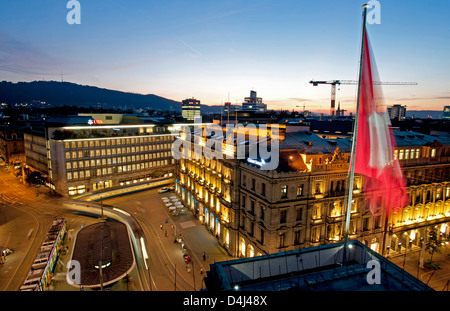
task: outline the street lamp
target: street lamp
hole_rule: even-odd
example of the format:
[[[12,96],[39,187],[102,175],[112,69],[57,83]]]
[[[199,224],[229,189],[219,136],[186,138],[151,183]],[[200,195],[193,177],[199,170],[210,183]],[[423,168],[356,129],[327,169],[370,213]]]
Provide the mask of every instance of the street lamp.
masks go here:
[[[425,228],[425,232],[424,237],[421,238],[422,242],[422,248],[419,261],[419,266],[420,268],[424,268],[424,264],[423,266],[424,260],[424,256],[426,245],[426,240],[428,229],[429,228]]]

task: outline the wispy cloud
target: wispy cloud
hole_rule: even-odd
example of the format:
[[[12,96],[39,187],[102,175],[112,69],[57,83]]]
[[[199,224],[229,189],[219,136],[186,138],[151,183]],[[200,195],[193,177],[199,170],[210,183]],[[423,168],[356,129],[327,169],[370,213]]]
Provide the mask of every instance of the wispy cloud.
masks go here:
[[[400,101],[414,101],[421,100],[419,101],[430,100],[450,100],[450,96],[436,96],[424,97],[420,97],[410,96],[412,97],[398,98],[395,100]]]
[[[211,65],[216,66],[216,63],[213,61],[207,56],[202,53],[197,49],[192,46],[182,39],[178,37],[175,38],[181,43],[188,49],[192,52],[187,54],[190,56],[198,57],[202,58],[211,64]]]
[[[312,99],[304,98],[288,98],[288,100],[289,100],[300,102],[309,101]]]
[[[8,80],[12,74],[24,80],[31,79],[40,79],[42,78],[59,80],[62,71],[65,78],[80,76],[96,77],[94,80],[101,80],[99,77],[105,74],[117,73],[141,68],[150,66],[156,62],[153,58],[139,59],[133,59],[121,60],[114,63],[91,62],[87,59],[72,59],[66,55],[56,56],[51,55],[35,45],[12,37],[4,34],[0,34],[0,78]]]
[[[202,53],[197,50],[180,38],[178,37],[175,38],[186,47],[192,52],[193,52],[195,56],[203,56]]]
[[[57,59],[54,57],[45,53],[39,49],[26,42],[20,41],[4,34],[0,34],[0,71],[19,74],[37,76],[35,75],[44,76],[57,74],[60,70],[61,60]],[[56,69],[50,69],[52,68],[58,68]]]
[[[205,17],[198,17],[190,19],[187,19],[182,23],[177,26],[183,28],[187,26],[198,24],[208,23],[214,21],[225,18],[229,18],[231,16],[248,12],[252,10],[253,9],[249,7],[247,8],[242,8],[234,10],[231,10],[217,14],[205,14]]]

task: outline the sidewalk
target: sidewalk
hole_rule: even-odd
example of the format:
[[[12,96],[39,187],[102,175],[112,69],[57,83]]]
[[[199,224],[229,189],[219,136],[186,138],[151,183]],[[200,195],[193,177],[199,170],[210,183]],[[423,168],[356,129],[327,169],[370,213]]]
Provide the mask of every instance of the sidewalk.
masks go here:
[[[450,245],[446,244],[442,248],[442,252],[433,254],[433,262],[437,263],[441,268],[437,270],[433,270],[424,265],[423,269],[419,267],[419,260],[421,252],[419,249],[411,252],[407,252],[405,258],[405,254],[396,254],[396,256],[387,258],[401,268],[404,267],[405,271],[417,278],[437,291],[450,291],[448,282],[450,281]],[[424,264],[432,256],[426,252],[424,256]]]
[[[184,281],[193,287],[188,290],[193,290],[194,280],[195,277],[195,291],[204,288],[203,279],[212,264],[219,261],[224,261],[233,259],[227,253],[217,240],[197,218],[185,207],[185,214],[173,215],[163,203],[160,198],[174,196],[174,192],[167,193],[153,196],[151,207],[147,207],[148,212],[146,217],[151,223],[154,229],[157,233],[157,238],[164,248],[167,255],[174,267],[176,265],[176,272]],[[183,257],[182,244],[189,255],[193,264],[186,265]],[[180,237],[183,243],[174,243],[175,237]],[[202,265],[204,270],[202,274],[199,272]],[[184,289],[180,286],[177,290],[182,290]],[[203,251],[206,255],[203,259]],[[174,287],[167,290],[174,290],[175,286]]]

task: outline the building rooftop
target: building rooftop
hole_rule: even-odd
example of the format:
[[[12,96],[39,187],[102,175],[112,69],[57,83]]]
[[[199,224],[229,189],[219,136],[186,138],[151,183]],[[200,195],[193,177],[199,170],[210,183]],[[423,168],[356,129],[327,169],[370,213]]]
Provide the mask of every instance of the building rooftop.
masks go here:
[[[350,153],[351,149],[351,140],[347,139],[324,139],[309,131],[301,131],[299,132],[290,132],[285,134],[285,139],[282,141],[280,141],[280,150],[292,149],[296,149],[301,152],[305,152],[309,154],[326,153],[332,154],[338,147],[342,152],[346,152]]]
[[[51,117],[46,120],[46,125],[56,127],[60,126],[73,125],[87,125],[89,120],[93,118],[89,116],[54,116],[56,117]]]
[[[331,244],[297,250],[266,255],[220,262],[210,265],[205,282],[207,291],[231,291],[235,290],[246,291],[433,291],[433,289],[399,267],[361,243],[360,241],[349,241],[346,264],[342,265],[344,243]],[[379,263],[379,284],[368,284],[368,274],[375,269],[369,262],[373,260]]]
[[[407,147],[432,145],[436,142],[444,145],[450,145],[450,138],[447,136],[440,136],[438,137],[430,135],[420,133],[412,131],[393,131],[396,138],[397,147]]]

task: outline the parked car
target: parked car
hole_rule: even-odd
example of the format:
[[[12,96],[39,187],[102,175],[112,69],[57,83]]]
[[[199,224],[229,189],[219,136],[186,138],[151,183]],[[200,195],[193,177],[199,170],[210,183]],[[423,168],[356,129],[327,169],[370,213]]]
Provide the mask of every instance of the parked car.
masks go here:
[[[159,191],[159,193],[164,193],[169,191],[169,188],[165,187],[163,189],[162,187]]]
[[[174,191],[175,190],[175,186],[170,186],[169,189],[170,191]]]

